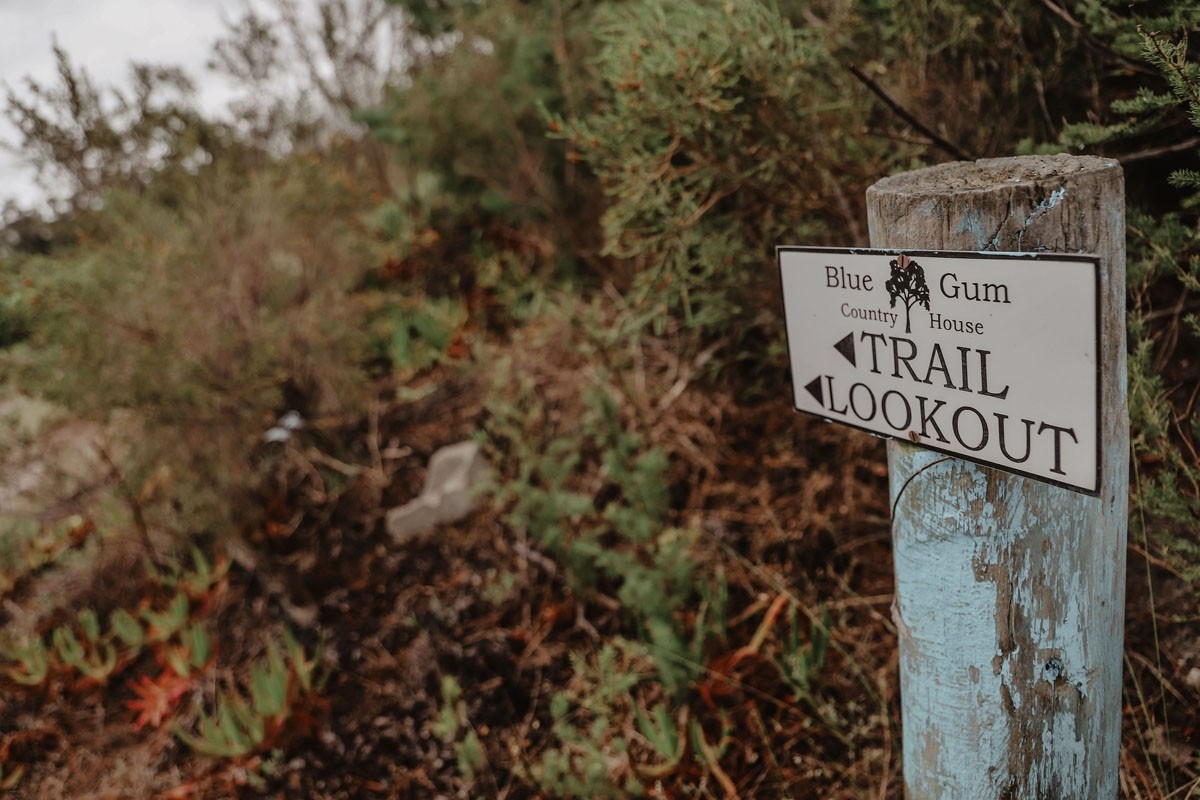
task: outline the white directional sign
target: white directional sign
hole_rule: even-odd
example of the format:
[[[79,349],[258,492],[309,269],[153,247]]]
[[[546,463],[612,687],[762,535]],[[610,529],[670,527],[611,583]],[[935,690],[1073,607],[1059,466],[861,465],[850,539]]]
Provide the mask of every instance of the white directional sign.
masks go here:
[[[1012,254],[862,250],[780,247],[778,251],[796,408],[817,416],[1091,494],[1099,491],[1099,263],[1096,257],[1055,254]]]

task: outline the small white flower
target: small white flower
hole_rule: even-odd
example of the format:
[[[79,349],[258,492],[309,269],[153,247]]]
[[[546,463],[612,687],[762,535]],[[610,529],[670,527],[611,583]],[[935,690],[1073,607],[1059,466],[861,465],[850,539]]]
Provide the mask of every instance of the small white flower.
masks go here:
[[[290,440],[293,432],[301,429],[304,425],[304,421],[300,413],[294,410],[289,410],[278,419],[276,425],[269,429],[263,436],[264,441],[270,443],[281,443]]]
[[[279,426],[276,426],[269,429],[263,436],[264,441],[270,443],[280,443],[288,441],[292,435],[291,431]]]
[[[300,413],[294,410],[290,410],[282,415],[278,421],[277,425],[288,431],[296,431],[303,427],[304,423],[303,419]]]

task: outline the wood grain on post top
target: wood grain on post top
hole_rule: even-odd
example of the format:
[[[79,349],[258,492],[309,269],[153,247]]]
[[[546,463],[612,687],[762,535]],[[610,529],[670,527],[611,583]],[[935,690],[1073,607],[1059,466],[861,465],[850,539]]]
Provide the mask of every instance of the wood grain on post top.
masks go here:
[[[1118,796],[1128,475],[1128,421],[1125,362],[1125,232],[1123,175],[1116,161],[1059,155],[945,164],[880,180],[867,191],[871,247],[894,249],[1091,253],[1101,258],[1101,493],[1095,498],[894,441],[888,445],[896,577],[895,621],[899,632],[905,795],[911,800],[934,798],[1083,798],[1109,800]]]

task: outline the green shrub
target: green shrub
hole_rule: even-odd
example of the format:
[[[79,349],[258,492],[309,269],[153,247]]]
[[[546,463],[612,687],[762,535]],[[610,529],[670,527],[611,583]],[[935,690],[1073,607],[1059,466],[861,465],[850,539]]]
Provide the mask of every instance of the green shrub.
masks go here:
[[[9,351],[9,363],[28,385],[77,414],[102,420],[117,408],[135,411],[143,432],[130,431],[135,454],[124,470],[132,495],[159,465],[170,469],[175,481],[173,527],[196,531],[247,512],[237,504],[281,447],[267,447],[262,437],[280,415],[293,408],[312,423],[361,412],[370,389],[364,369],[370,355],[371,327],[356,289],[371,262],[353,219],[361,201],[354,198],[353,176],[331,164],[298,158],[247,175],[214,167],[198,177],[186,198],[173,208],[127,193],[109,193],[95,224],[94,238],[53,255],[24,261],[20,267],[38,301],[27,346]]]
[[[493,382],[493,401],[487,431],[493,449],[510,474],[501,497],[506,524],[529,535],[545,552],[563,566],[568,586],[585,601],[599,592],[616,598],[630,639],[643,643],[655,660],[655,678],[673,698],[683,694],[700,669],[704,647],[725,609],[719,576],[702,571],[696,530],[671,523],[669,457],[663,448],[650,445],[636,427],[603,370],[577,379],[571,395],[552,402],[542,398],[536,382],[519,377],[512,363],[499,364]],[[700,614],[685,613],[700,607]]]
[[[496,256],[513,281],[546,281],[574,274],[595,247],[596,191],[587,173],[566,162],[563,145],[546,137],[546,116],[581,103],[586,89],[579,64],[590,50],[589,20],[594,0],[569,5],[549,2],[452,3],[399,0],[414,16],[419,29],[430,34],[454,31],[419,59],[380,107],[362,110],[359,116],[376,138],[391,145],[395,188],[377,219],[394,248],[396,258],[408,264],[424,289],[438,295],[476,289],[478,263]]]
[[[33,311],[29,305],[29,299],[26,292],[19,288],[7,285],[6,281],[0,283],[0,350],[25,340],[30,334]]]
[[[689,326],[716,332],[754,318],[762,308],[772,308],[771,249],[780,243],[815,243],[827,239],[831,227],[858,228],[863,177],[880,172],[882,147],[845,132],[862,128],[866,103],[862,91],[831,56],[828,32],[813,26],[794,26],[768,3],[742,1],[671,4],[636,2],[607,5],[598,15],[596,34],[603,46],[596,62],[602,92],[592,111],[553,122],[571,147],[571,157],[581,159],[597,173],[609,201],[603,217],[606,253],[637,265],[631,305],[654,313],[660,323],[669,314]]]
[[[563,798],[620,798],[645,796],[644,788],[636,775],[629,755],[630,745],[621,722],[631,717],[636,709],[630,693],[644,679],[634,646],[606,644],[594,658],[573,657],[574,675],[568,688],[556,694],[550,704],[556,745],[547,750],[533,770],[532,776],[543,790]]]
[[[1194,579],[1200,578],[1200,550],[1194,542],[1200,514],[1200,417],[1196,413],[1196,365],[1200,360],[1200,320],[1196,313],[1200,289],[1200,173],[1193,168],[1177,167],[1167,179],[1180,193],[1164,203],[1164,187],[1150,185],[1151,202],[1135,197],[1151,209],[1132,209],[1129,214],[1127,267],[1130,302],[1128,321],[1129,357],[1129,399],[1134,467],[1133,530],[1153,531],[1155,544],[1172,556],[1172,562]],[[1193,2],[1172,7],[1170,16],[1144,21],[1138,27],[1141,56],[1160,73],[1158,81],[1149,76],[1133,95],[1112,102],[1113,121],[1068,126],[1063,141],[1110,149],[1150,147],[1151,153],[1195,152],[1195,141],[1179,146],[1180,130],[1200,130],[1200,64],[1188,51],[1187,32],[1196,30],[1200,5]],[[1136,174],[1135,185],[1147,179]]]

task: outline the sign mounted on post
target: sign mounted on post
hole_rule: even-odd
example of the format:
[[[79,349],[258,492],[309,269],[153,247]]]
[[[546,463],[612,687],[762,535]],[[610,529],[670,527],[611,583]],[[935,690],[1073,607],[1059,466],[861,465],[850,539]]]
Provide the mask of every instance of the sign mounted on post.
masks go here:
[[[1099,261],[1096,257],[1055,254],[1012,254],[780,247],[778,253],[796,409],[820,417],[1093,495],[1100,491],[1099,328]]]

